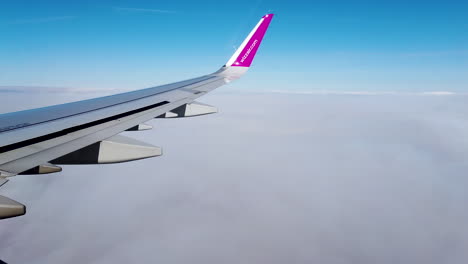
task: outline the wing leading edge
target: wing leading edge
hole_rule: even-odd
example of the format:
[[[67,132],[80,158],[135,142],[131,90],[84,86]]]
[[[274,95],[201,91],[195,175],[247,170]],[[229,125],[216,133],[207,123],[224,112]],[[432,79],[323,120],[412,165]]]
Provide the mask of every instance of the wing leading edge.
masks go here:
[[[199,97],[223,85],[241,77],[249,69],[274,14],[269,14],[262,17],[258,23],[225,65],[214,73],[184,81],[120,94],[65,104],[5,114],[0,114],[0,182],[6,183],[6,178],[20,174],[38,174],[62,171],[57,165],[66,164],[102,164],[123,162],[162,155],[160,148],[119,135],[122,131],[136,131],[150,129],[151,127],[143,123],[154,118],[168,118],[204,115],[217,112],[217,108],[194,101]],[[0,219],[22,215],[26,210],[24,206],[6,198],[0,199]]]

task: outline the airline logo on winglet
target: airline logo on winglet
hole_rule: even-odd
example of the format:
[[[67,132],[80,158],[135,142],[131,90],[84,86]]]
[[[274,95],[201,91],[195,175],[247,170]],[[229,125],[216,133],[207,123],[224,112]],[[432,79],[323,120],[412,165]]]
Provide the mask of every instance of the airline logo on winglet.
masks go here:
[[[261,43],[271,21],[274,15],[275,14],[268,14],[263,16],[259,22],[242,44],[236,52],[231,58],[225,66],[250,67],[250,66]]]
[[[242,58],[241,61],[242,64],[249,55],[255,46],[258,42],[258,40],[255,40],[245,54]]]

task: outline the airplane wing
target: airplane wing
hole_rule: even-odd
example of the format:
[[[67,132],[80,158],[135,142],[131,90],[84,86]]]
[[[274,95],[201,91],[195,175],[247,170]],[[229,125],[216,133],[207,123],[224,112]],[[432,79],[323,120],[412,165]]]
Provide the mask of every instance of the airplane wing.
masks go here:
[[[0,115],[0,186],[6,183],[9,177],[21,174],[40,174],[58,172],[62,170],[58,165],[78,164],[104,164],[124,162],[158,156],[162,154],[161,148],[118,134],[124,131],[134,131],[150,129],[150,126],[143,123],[154,118],[176,118],[203,115],[217,112],[216,108],[194,101],[199,97],[242,76],[248,70],[272,19],[274,14],[264,15],[242,44],[224,66],[214,73],[191,79],[170,84],[99,98]],[[0,196],[0,219],[23,215],[27,211],[25,206],[6,197]]]

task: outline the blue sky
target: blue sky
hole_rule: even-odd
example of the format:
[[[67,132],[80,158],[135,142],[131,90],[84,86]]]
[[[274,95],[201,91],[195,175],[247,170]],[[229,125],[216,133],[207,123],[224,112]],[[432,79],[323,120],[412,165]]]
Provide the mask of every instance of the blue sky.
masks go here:
[[[0,46],[0,86],[21,85],[111,89],[136,89],[197,76],[214,71],[226,61],[261,16],[270,11],[278,14],[273,21],[249,75],[234,85],[238,88],[248,90],[277,90],[308,91],[325,90],[342,91],[468,91],[468,2],[464,1],[239,1],[224,3],[215,1],[0,1],[0,31],[2,35]]]

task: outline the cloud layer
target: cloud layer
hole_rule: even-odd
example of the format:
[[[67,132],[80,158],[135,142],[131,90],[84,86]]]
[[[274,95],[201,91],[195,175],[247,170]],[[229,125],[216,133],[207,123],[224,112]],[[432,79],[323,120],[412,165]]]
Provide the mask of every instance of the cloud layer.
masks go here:
[[[179,120],[163,120],[156,122],[154,131],[129,133],[133,136],[163,147],[164,157],[124,164],[101,166],[65,167],[62,174],[39,176],[19,176],[2,188],[1,193],[28,205],[28,214],[23,217],[2,221],[0,228],[0,259],[13,263],[258,263],[465,263],[468,259],[468,227],[467,194],[468,117],[467,96],[439,96],[387,95],[365,96],[345,95],[243,94],[218,92],[201,100],[219,106],[222,112],[215,115]],[[9,93],[9,102],[17,102],[24,94]],[[54,102],[61,98],[59,94],[48,97]]]

